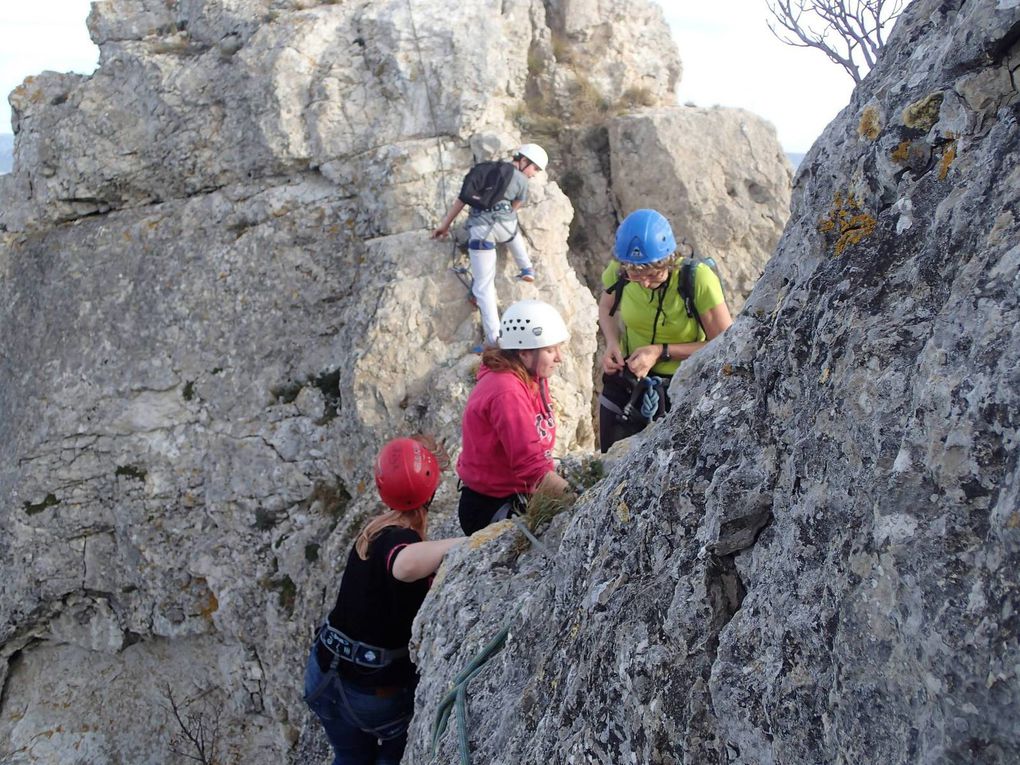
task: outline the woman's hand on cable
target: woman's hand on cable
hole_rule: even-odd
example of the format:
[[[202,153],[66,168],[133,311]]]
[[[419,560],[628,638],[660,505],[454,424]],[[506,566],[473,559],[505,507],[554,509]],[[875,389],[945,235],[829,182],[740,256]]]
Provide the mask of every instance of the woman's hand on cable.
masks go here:
[[[662,349],[661,345],[650,345],[638,348],[629,355],[626,360],[626,365],[636,377],[641,378],[646,377],[651,370],[659,360]]]
[[[602,359],[602,367],[604,372],[608,375],[613,375],[623,370],[624,366],[624,358],[621,349],[618,344],[610,342]]]
[[[433,230],[431,234],[431,239],[440,239],[444,238],[448,235],[449,229],[449,225],[448,224],[444,225],[441,225]]]

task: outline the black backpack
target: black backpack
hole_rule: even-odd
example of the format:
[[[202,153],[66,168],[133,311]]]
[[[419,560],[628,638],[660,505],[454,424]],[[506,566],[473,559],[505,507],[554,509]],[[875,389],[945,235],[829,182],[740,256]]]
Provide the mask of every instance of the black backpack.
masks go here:
[[[503,161],[485,161],[477,164],[471,168],[464,178],[458,198],[467,205],[477,210],[487,210],[503,200],[503,195],[513,176],[515,167],[512,163]]]
[[[680,266],[680,273],[677,282],[677,288],[680,296],[683,301],[688,317],[693,317],[698,323],[701,329],[701,334],[708,338],[694,301],[694,283],[696,267],[700,263],[705,263],[718,275],[717,263],[711,256],[685,259]],[[621,275],[618,280],[606,291],[614,294],[614,301],[609,313],[612,317],[618,309],[622,298],[623,291],[629,281],[625,275]],[[653,333],[652,344],[655,342],[654,334],[656,330],[664,296],[664,290],[659,291],[659,305],[653,323]]]

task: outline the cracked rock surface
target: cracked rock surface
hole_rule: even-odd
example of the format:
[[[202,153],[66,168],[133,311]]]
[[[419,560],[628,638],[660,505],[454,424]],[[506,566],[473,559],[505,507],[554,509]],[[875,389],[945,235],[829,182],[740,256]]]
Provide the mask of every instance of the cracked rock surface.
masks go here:
[[[427,240],[473,160],[506,155],[530,134],[531,93],[547,97],[536,113],[570,120],[579,92],[613,104],[668,105],[681,67],[659,7],[642,0],[550,4],[529,0],[449,6],[435,1],[342,2],[305,0],[96,0],[87,23],[100,52],[100,67],[91,77],[45,73],[28,79],[11,94],[16,134],[14,171],[0,178],[0,690],[0,763],[177,763],[192,755],[171,710],[220,730],[208,753],[222,762],[321,761],[324,741],[300,699],[304,654],[315,625],[331,604],[352,534],[377,506],[369,477],[373,455],[388,437],[423,430],[459,447],[459,421],[478,361],[466,352],[479,338],[478,319],[452,272],[451,246]],[[540,275],[534,286],[517,282],[503,255],[497,279],[500,303],[536,296],[558,305],[573,334],[554,387],[561,451],[590,449],[595,304],[566,257],[573,207],[559,184],[569,166],[554,134],[538,134],[561,164],[535,180],[521,222]],[[436,498],[433,534],[453,531],[456,494],[452,475]]]
[[[520,532],[505,526],[452,556],[416,623],[417,655],[424,674],[407,762],[428,761],[434,710],[455,677],[502,627],[510,626],[508,642],[469,686],[469,744],[476,762],[525,763],[1012,763],[1020,759],[1020,624],[1020,534],[1018,440],[1020,401],[1020,93],[1020,5],[1012,2],[917,0],[909,5],[877,66],[804,160],[795,181],[791,218],[774,256],[732,329],[684,367],[672,384],[673,412],[629,450],[568,517],[560,516],[542,538],[552,556],[522,545]],[[438,744],[438,761],[456,761],[458,725],[454,720]]]

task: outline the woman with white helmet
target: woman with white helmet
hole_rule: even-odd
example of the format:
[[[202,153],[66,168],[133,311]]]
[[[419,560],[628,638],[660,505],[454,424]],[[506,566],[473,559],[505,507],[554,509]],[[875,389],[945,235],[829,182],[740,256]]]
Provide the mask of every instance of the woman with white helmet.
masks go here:
[[[506,244],[518,269],[517,279],[527,282],[535,281],[534,269],[518,226],[517,211],[528,199],[528,180],[545,169],[548,163],[548,155],[542,147],[531,142],[521,145],[514,153],[510,178],[494,203],[483,209],[471,205],[467,223],[468,237],[468,251],[472,275],[472,294],[481,314],[485,347],[493,348],[497,346],[499,330],[498,306],[494,280],[496,271],[496,244]],[[443,238],[448,235],[451,224],[468,203],[459,197],[453,204],[444,219],[432,233],[432,238]],[[483,346],[476,346],[475,352],[482,352]]]
[[[556,434],[556,422],[549,394],[548,378],[554,373],[561,360],[561,346],[569,337],[568,329],[556,309],[543,301],[525,300],[513,304],[504,313],[500,323],[499,348],[485,351],[477,375],[477,384],[468,399],[462,422],[462,450],[457,463],[457,473],[461,480],[459,519],[464,533],[471,534],[493,522],[517,513],[526,505],[530,495],[538,491],[559,495],[569,492],[569,484],[556,473],[552,455]]]

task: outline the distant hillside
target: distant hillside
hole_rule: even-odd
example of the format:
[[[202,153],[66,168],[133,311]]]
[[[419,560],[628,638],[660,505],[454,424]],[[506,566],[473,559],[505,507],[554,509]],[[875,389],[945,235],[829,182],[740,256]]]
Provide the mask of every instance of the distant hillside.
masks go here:
[[[12,170],[13,152],[13,135],[9,134],[0,134],[0,174],[8,173]]]
[[[799,153],[787,152],[786,155],[792,166],[793,166],[794,170],[798,169],[800,163],[803,159],[806,153]]]

